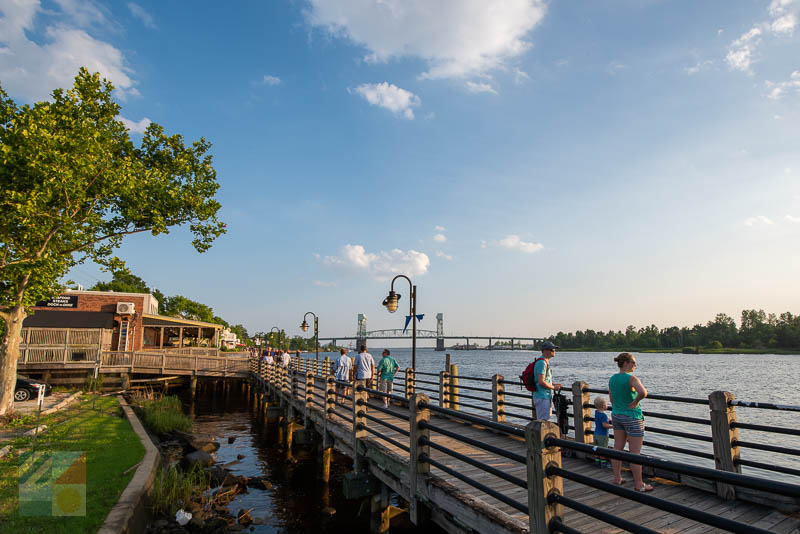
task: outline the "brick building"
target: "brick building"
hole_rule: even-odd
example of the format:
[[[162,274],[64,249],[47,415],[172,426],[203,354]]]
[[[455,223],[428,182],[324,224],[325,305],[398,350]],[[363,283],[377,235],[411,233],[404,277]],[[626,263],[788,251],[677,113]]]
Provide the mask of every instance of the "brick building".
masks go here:
[[[23,323],[23,343],[20,349],[26,351],[25,360],[48,361],[61,352],[67,361],[94,360],[99,351],[130,351],[192,347],[219,348],[221,325],[158,315],[158,301],[153,295],[140,293],[124,293],[109,291],[97,291],[69,290],[50,301],[39,303]]]

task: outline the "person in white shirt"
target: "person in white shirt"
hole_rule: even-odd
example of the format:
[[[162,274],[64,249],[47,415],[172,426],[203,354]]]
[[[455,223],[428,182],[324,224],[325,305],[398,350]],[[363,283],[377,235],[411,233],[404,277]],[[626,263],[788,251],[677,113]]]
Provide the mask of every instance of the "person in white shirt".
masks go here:
[[[360,385],[367,388],[371,387],[371,383],[375,373],[375,365],[374,360],[371,354],[367,352],[366,346],[362,345],[359,352],[354,361],[354,369],[356,386]]]
[[[351,382],[351,378],[353,366],[352,359],[347,354],[347,349],[343,348],[340,351],[340,355],[333,363],[333,370],[334,378],[338,381],[347,382]],[[342,396],[349,395],[349,387],[340,384],[336,384],[337,395]]]
[[[288,368],[291,362],[291,359],[289,355],[288,351],[282,353],[280,362],[282,367],[287,368]]]

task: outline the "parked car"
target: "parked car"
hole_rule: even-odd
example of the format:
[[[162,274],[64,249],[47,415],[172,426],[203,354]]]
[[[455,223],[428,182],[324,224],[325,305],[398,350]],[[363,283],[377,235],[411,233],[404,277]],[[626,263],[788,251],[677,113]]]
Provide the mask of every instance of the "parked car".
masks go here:
[[[22,376],[17,376],[14,395],[14,401],[19,402],[23,402],[38,397],[38,385],[45,386],[45,396],[50,395],[52,388],[49,384]]]

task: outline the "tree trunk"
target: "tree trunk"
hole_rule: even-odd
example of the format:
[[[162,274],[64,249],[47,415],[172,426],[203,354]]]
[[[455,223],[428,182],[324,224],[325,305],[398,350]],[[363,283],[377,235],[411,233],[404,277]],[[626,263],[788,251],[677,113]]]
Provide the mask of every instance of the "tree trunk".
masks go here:
[[[21,340],[21,333],[23,321],[27,315],[22,305],[11,308],[5,315],[6,327],[6,334],[4,342],[0,346],[0,416],[10,412],[13,407],[13,397],[16,380],[16,366],[19,355],[19,347]]]

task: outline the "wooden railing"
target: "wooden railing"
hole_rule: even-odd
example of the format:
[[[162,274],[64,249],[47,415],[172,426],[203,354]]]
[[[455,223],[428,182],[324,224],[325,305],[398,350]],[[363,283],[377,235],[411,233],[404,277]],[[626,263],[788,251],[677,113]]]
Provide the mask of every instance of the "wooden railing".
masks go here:
[[[398,394],[389,395],[348,382],[336,382],[331,376],[331,362],[292,357],[287,367],[251,360],[250,371],[292,402],[300,403],[307,410],[322,410],[323,417],[328,418],[336,405],[349,409],[352,416],[338,416],[351,424],[354,442],[369,435],[389,442],[410,454],[411,505],[413,511],[415,479],[428,476],[432,466],[529,515],[531,532],[577,532],[563,525],[563,506],[569,507],[633,532],[654,532],[564,497],[561,479],[568,478],[673,513],[732,532],[767,532],[745,524],[703,513],[650,496],[639,497],[635,492],[588,479],[561,468],[561,450],[570,448],[578,458],[590,455],[642,464],[646,474],[671,477],[685,485],[710,492],[726,500],[741,499],[787,510],[797,510],[800,505],[800,485],[741,474],[742,465],[800,477],[800,470],[780,464],[777,458],[773,463],[746,461],[741,456],[741,448],[757,449],[780,455],[800,456],[800,448],[780,446],[769,442],[769,435],[800,436],[799,428],[750,424],[737,421],[736,407],[800,413],[800,406],[793,406],[737,401],[727,391],[712,392],[707,399],[650,394],[648,400],[708,407],[708,419],[673,413],[646,411],[646,417],[703,426],[711,432],[699,433],[648,425],[647,432],[707,443],[712,449],[708,453],[665,443],[644,441],[649,447],[714,461],[714,468],[708,468],[689,463],[595,447],[591,443],[592,406],[589,402],[589,393],[608,394],[606,390],[590,388],[585,382],[574,382],[565,403],[573,410],[561,424],[533,420],[529,393],[508,392],[507,387],[520,384],[497,375],[490,377],[461,377],[457,390],[448,372],[428,373],[406,369],[397,381],[403,385]],[[500,472],[495,468],[467,457],[459,459],[529,490],[528,503],[510,500],[504,495],[453,470],[431,458],[430,447],[448,454],[447,448],[438,446],[430,434],[439,432],[455,440],[459,437],[430,422],[430,413],[482,426],[499,433],[525,439],[527,453],[525,457],[485,443],[469,442],[474,446],[527,465],[527,480]],[[409,437],[407,444],[384,436],[375,425],[382,422],[362,411],[362,407],[383,411],[380,406],[369,404],[369,396],[389,398],[408,407],[408,430],[391,427]],[[327,398],[336,385],[351,387],[350,406]],[[763,442],[740,441],[738,429],[747,429],[767,436]],[[508,417],[531,421],[525,425],[507,422]],[[392,410],[393,417],[404,417]],[[572,430],[570,437],[563,429]]]

